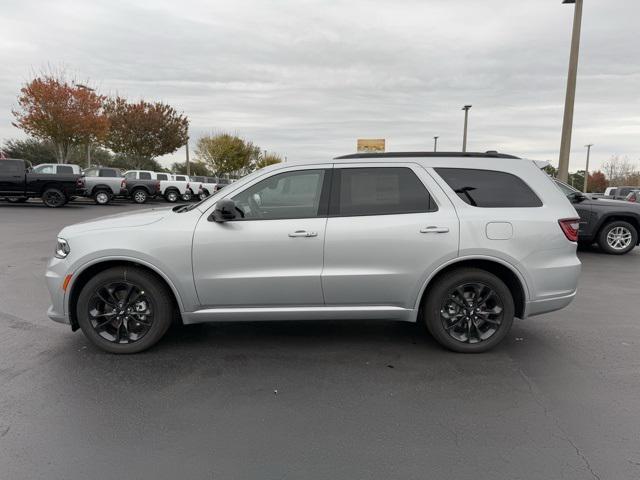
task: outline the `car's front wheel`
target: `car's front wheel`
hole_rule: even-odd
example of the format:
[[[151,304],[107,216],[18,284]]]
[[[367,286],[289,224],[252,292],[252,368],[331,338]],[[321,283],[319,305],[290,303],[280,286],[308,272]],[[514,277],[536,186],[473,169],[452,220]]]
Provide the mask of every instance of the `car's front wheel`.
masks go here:
[[[179,198],[179,194],[178,192],[174,190],[170,190],[170,191],[166,193],[165,198],[168,202],[173,203],[177,202],[178,198]]]
[[[635,227],[627,221],[613,221],[603,227],[598,237],[598,244],[602,250],[609,254],[620,255],[630,252],[638,243],[638,233]]]
[[[80,292],[76,306],[76,313],[79,325],[83,332],[92,343],[107,352],[125,354],[141,352],[156,344],[166,332],[172,321],[173,306],[170,300],[170,294],[165,285],[150,273],[134,267],[114,267],[101,272],[91,278]]]
[[[515,313],[514,302],[510,291],[504,282],[490,272],[473,268],[464,268],[443,274],[429,289],[423,311],[426,325],[432,336],[445,348],[462,353],[479,353],[489,350],[502,341],[511,328]]]

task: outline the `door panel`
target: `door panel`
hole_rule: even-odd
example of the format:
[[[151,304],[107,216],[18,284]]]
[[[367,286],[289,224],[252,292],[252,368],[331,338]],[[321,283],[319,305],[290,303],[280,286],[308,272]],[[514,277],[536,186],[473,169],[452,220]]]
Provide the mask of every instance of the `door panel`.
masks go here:
[[[24,165],[21,161],[7,160],[2,160],[2,164],[0,164],[0,194],[24,194],[25,184],[25,178]]]
[[[326,305],[391,305],[407,308],[414,308],[417,297],[428,275],[441,264],[456,257],[458,252],[459,230],[458,220],[451,202],[424,169],[414,164],[402,164],[394,163],[387,166],[410,168],[430,193],[434,211],[417,213],[339,217],[329,217],[327,225],[322,282]],[[392,194],[380,188],[378,198],[384,197],[391,198]],[[359,165],[341,165],[340,168],[353,168]]]
[[[208,221],[211,210],[201,218],[196,228],[193,245],[193,262],[194,278],[199,299],[202,307],[316,306],[324,304],[321,281],[322,266],[331,165],[315,165],[311,167],[282,167],[229,195],[244,216],[236,220],[220,223]]]
[[[208,221],[204,215],[196,227],[193,246],[193,268],[198,296],[202,305],[212,307],[323,305],[323,299],[320,278],[322,263],[326,218],[243,221],[219,223]],[[316,236],[289,236],[299,231],[305,231]]]

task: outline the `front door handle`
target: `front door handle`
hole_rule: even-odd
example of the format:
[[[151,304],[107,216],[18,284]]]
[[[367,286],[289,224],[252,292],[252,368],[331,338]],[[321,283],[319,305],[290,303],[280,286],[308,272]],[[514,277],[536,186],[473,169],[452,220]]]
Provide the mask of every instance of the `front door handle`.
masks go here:
[[[449,232],[449,228],[447,227],[429,226],[420,229],[420,233],[447,233]]]
[[[316,232],[312,232],[304,230],[297,230],[297,231],[289,233],[288,236],[293,238],[300,237],[317,237],[318,233]]]

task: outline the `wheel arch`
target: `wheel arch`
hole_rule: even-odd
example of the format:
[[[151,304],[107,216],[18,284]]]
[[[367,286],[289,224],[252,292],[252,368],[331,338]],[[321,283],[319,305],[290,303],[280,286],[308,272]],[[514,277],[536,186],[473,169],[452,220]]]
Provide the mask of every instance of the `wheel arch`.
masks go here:
[[[516,317],[521,318],[525,315],[526,309],[526,305],[529,295],[528,288],[525,279],[514,266],[500,259],[493,257],[466,257],[455,259],[441,266],[428,277],[421,289],[415,309],[415,313],[420,310],[428,294],[428,287],[436,281],[443,275],[451,271],[463,268],[476,268],[487,271],[495,275],[502,280],[510,291],[514,301]]]
[[[171,293],[171,299],[179,316],[181,321],[184,308],[179,294],[173,283],[163,272],[156,267],[146,262],[137,259],[129,258],[111,258],[107,259],[101,259],[84,265],[74,273],[73,278],[67,298],[66,307],[73,332],[79,328],[76,316],[76,304],[82,288],[88,279],[100,272],[113,267],[132,267],[140,269],[152,274],[167,287]]]
[[[91,195],[93,195],[100,191],[107,191],[111,193],[112,194],[114,194],[113,190],[109,185],[105,184],[98,184],[94,186],[93,186],[91,191]]]

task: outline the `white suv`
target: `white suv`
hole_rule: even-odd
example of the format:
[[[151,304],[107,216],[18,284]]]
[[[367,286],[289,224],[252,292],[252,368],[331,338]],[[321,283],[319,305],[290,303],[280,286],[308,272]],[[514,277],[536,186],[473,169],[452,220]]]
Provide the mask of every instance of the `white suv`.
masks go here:
[[[423,322],[439,344],[458,352],[482,352],[498,344],[509,331],[513,320],[564,308],[574,298],[581,266],[576,254],[578,217],[572,205],[534,161],[489,152],[485,154],[409,153],[354,154],[327,161],[277,164],[248,175],[198,204],[168,208],[159,208],[96,220],[64,228],[59,234],[56,255],[49,264],[46,275],[53,303],[48,313],[52,319],[81,329],[94,344],[113,353],[134,353],[154,345],[177,317],[185,324],[213,321],[336,319],[373,319]]]

